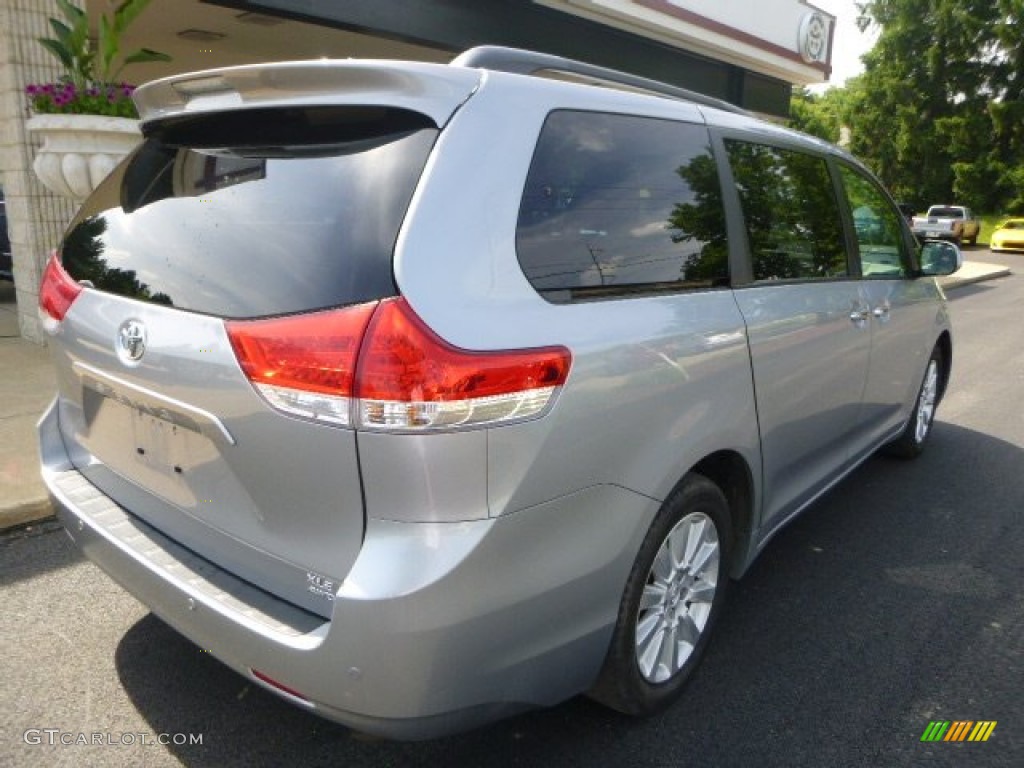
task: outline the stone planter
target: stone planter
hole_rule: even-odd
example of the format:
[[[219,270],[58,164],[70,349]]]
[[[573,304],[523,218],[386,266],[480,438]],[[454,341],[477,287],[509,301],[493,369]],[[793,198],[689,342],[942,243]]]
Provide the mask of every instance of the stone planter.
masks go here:
[[[44,185],[54,193],[78,201],[87,197],[121,160],[142,141],[137,119],[89,115],[45,114],[31,117],[26,124],[27,129],[44,139],[32,167]]]

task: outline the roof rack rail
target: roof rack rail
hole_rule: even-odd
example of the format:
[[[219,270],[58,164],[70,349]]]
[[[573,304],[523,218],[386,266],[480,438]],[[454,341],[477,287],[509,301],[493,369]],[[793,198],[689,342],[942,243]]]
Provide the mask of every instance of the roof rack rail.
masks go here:
[[[510,73],[531,75],[541,71],[549,71],[573,74],[673,98],[692,102],[739,114],[750,115],[748,111],[726,101],[655,80],[554,55],[507,47],[487,45],[475,47],[465,51],[450,62],[451,66],[458,66],[488,69]]]

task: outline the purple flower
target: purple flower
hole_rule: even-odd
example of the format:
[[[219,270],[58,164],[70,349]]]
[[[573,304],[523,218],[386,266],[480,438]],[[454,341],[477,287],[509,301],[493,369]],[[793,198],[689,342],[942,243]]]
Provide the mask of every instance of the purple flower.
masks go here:
[[[56,83],[26,85],[24,89],[30,103],[31,109],[40,114],[55,113],[94,114],[116,116],[134,116],[136,112],[130,98],[136,87],[127,83],[90,83],[86,86],[80,87],[68,79],[62,78]]]

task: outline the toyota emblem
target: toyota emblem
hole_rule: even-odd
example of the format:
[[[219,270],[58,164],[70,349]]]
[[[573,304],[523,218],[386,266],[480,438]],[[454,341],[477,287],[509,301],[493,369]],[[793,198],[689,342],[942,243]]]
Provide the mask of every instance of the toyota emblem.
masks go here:
[[[146,351],[147,339],[147,331],[145,325],[139,320],[131,319],[122,323],[118,330],[116,346],[118,355],[122,362],[128,365],[135,365],[140,361]]]

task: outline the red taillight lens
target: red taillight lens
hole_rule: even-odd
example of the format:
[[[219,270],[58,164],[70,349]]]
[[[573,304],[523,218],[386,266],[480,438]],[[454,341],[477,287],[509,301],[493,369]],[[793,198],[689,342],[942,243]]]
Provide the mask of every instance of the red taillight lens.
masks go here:
[[[82,291],[84,287],[74,280],[64,269],[60,263],[57,253],[53,252],[49,260],[43,274],[39,292],[39,306],[44,314],[44,321],[48,320],[48,330],[55,330],[55,326],[61,322],[72,304]]]
[[[227,333],[241,367],[260,392],[276,407],[289,413],[340,424],[349,424],[349,400],[353,391],[353,376],[360,344],[376,302],[341,309],[266,320],[226,322]]]
[[[529,418],[542,412],[567,377],[571,360],[570,351],[561,347],[478,353],[455,348],[436,335],[414,312],[402,297],[330,311],[266,320],[227,322],[227,333],[242,370],[271,405],[289,414],[349,426],[354,409],[359,427],[386,430],[425,430],[501,424]]]
[[[476,352],[455,348],[436,335],[412,310],[403,298],[382,301],[371,320],[360,355],[355,394],[359,400],[361,425],[383,429],[424,429],[505,423],[531,417],[544,410],[557,388],[565,383],[572,357],[566,348],[556,347],[512,351]]]

